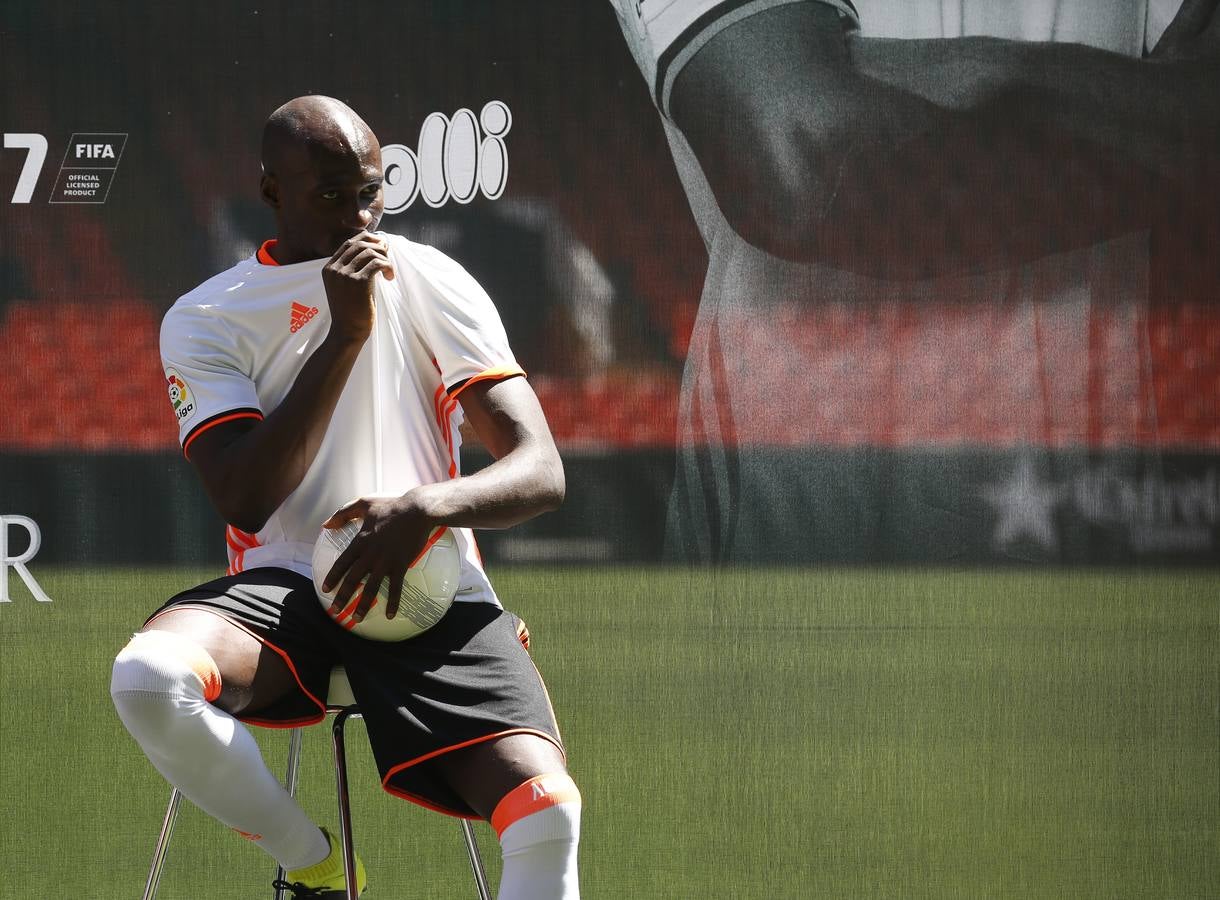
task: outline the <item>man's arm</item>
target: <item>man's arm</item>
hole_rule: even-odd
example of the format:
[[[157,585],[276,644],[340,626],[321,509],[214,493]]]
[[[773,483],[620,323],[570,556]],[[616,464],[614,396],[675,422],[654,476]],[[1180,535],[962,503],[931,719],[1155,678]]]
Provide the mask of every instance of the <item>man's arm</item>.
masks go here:
[[[397,612],[404,571],[436,526],[507,528],[559,507],[565,495],[565,482],[562,463],[535,393],[523,377],[511,377],[503,380],[474,382],[461,391],[460,400],[464,413],[496,461],[474,474],[416,488],[395,499],[362,498],[342,508],[325,523],[330,529],[354,518],[363,518],[362,530],[339,558],[325,580],[326,589],[340,583],[331,611],[343,609],[361,581],[368,579],[362,598],[353,615],[357,622],[364,619],[382,581],[388,579],[390,596],[385,615],[391,619]]]
[[[1141,227],[1140,209],[1117,209],[1114,199],[1134,185],[1155,192],[1157,179],[1178,177],[1183,136],[1214,107],[1214,80],[1199,77],[1216,54],[1175,63],[1135,61],[1077,45],[1030,44],[986,38],[931,41],[845,40],[837,12],[821,3],[787,4],[750,17],[718,33],[678,74],[671,93],[671,115],[690,143],[730,224],[748,241],[776,255],[891,278],[921,277],[1027,260]]]
[[[226,422],[204,431],[190,444],[189,455],[216,509],[228,523],[246,532],[257,532],[302,480],[316,456],[348,376],[371,329],[373,318],[373,279],[379,271],[394,277],[383,242],[365,233],[345,242],[324,268],[322,275],[332,316],[331,331],[306,362],[284,400],[262,422],[243,419]]]

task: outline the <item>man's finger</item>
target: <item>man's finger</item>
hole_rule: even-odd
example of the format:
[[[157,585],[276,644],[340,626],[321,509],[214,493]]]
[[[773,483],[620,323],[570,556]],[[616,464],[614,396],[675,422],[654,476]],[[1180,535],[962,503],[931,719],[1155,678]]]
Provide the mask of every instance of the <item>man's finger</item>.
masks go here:
[[[396,569],[390,574],[386,609],[385,614],[387,619],[393,619],[397,614],[400,603],[404,575]]]
[[[324,522],[322,527],[332,529],[340,527],[347,522],[365,516],[369,505],[367,499],[361,498],[349,503],[337,510]]]
[[[381,583],[385,578],[385,570],[376,568],[365,581],[360,590],[359,601],[350,620],[357,623],[361,622],[376,603]]]
[[[371,275],[377,271],[381,271],[384,277],[389,280],[393,280],[394,276],[394,270],[392,265],[387,259],[375,257],[366,261],[365,263],[355,274],[361,276],[367,274]]]
[[[336,257],[332,257],[332,262],[340,268],[350,266],[357,259],[359,255],[370,251],[384,255],[387,251],[384,244],[371,238],[360,240],[353,240],[342,245]]]
[[[332,614],[343,618],[352,613],[348,606],[354,601],[359,602],[361,585],[369,571],[368,561],[362,556],[353,561],[342,579],[336,592],[330,608]]]
[[[363,529],[338,556],[323,581],[323,590],[327,592],[331,591],[353,564],[363,549],[361,538],[364,533]]]
[[[357,253],[352,257],[344,260],[340,270],[346,275],[358,275],[371,261],[376,261],[388,266],[388,259],[385,253],[379,246],[365,246],[358,249]]]
[[[343,242],[336,248],[329,262],[337,262],[351,252],[352,248],[366,243],[375,245],[379,243],[378,239],[366,232],[363,232]]]

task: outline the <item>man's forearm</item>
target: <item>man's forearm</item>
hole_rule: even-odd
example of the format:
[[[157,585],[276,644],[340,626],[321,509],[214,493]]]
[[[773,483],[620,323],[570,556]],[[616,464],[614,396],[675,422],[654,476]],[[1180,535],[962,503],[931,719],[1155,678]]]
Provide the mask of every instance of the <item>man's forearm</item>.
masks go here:
[[[559,507],[564,498],[565,484],[562,464],[553,450],[526,445],[512,451],[485,468],[471,475],[419,487],[412,492],[414,501],[425,516],[434,523],[459,527],[499,529],[511,527]]]
[[[949,40],[852,39],[847,42],[852,68],[859,75],[951,111],[985,116],[1007,115],[1012,121],[1055,131],[1105,147],[1164,176],[1178,176],[1189,147],[1215,148],[1215,127],[1220,110],[1216,65],[1207,61],[1165,62],[1138,60],[1080,44],[1023,42],[988,38],[968,38]]]
[[[917,278],[1013,264],[1148,226],[1146,198],[1164,188],[1181,190],[1182,130],[1198,103],[1185,96],[1156,105],[1153,98],[1172,92],[1176,69],[1070,45],[1034,45],[991,39],[920,41],[845,41],[837,23],[820,4],[790,4],[745,20],[719,34],[688,63],[674,84],[671,107],[730,223],[746,240],[780,257],[819,262],[883,278]],[[1141,93],[1124,92],[1139,76],[1147,76]]]

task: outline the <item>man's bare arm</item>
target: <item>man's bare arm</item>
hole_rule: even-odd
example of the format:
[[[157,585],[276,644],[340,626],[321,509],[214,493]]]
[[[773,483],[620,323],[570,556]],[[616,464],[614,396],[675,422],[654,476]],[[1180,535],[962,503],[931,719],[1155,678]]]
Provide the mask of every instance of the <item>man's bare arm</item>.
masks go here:
[[[1020,262],[1146,226],[1139,203],[1115,204],[1133,190],[1151,194],[1178,177],[1186,125],[1201,120],[1213,80],[1194,83],[1190,76],[1211,63],[1205,56],[1174,64],[1136,61],[1076,45],[1038,45],[984,38],[932,41],[847,41],[834,10],[820,3],[787,4],[732,25],[701,49],[676,78],[671,97],[672,115],[693,148],[730,224],[750,242],[782,258],[815,261],[884,278],[916,278]],[[1138,97],[1124,92],[1138,84]]]

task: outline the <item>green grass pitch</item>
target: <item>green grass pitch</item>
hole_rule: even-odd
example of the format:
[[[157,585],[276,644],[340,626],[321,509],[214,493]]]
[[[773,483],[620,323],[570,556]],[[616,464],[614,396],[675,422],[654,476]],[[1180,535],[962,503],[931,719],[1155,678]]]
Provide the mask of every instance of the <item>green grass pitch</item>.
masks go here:
[[[584,801],[581,864],[585,898],[1186,898],[1211,896],[1220,882],[1220,572],[759,570],[721,571],[591,568],[492,571],[502,598],[532,627],[535,658],[550,687]],[[0,799],[3,803],[1,897],[138,898],[169,791],[120,726],[107,696],[110,661],[130,632],[162,598],[213,573],[172,570],[35,570],[54,603],[37,605],[12,574],[13,603],[0,606]],[[455,821],[382,794],[358,721],[349,728],[357,844],[371,873],[369,898],[468,898],[474,894]],[[161,889],[166,900],[269,897],[273,865],[261,853],[184,803]],[[301,800],[322,822],[334,822],[333,781],[325,729],[307,732]],[[282,770],[287,735],[256,729],[274,770]],[[477,830],[492,874],[498,876],[498,849],[487,825]]]

